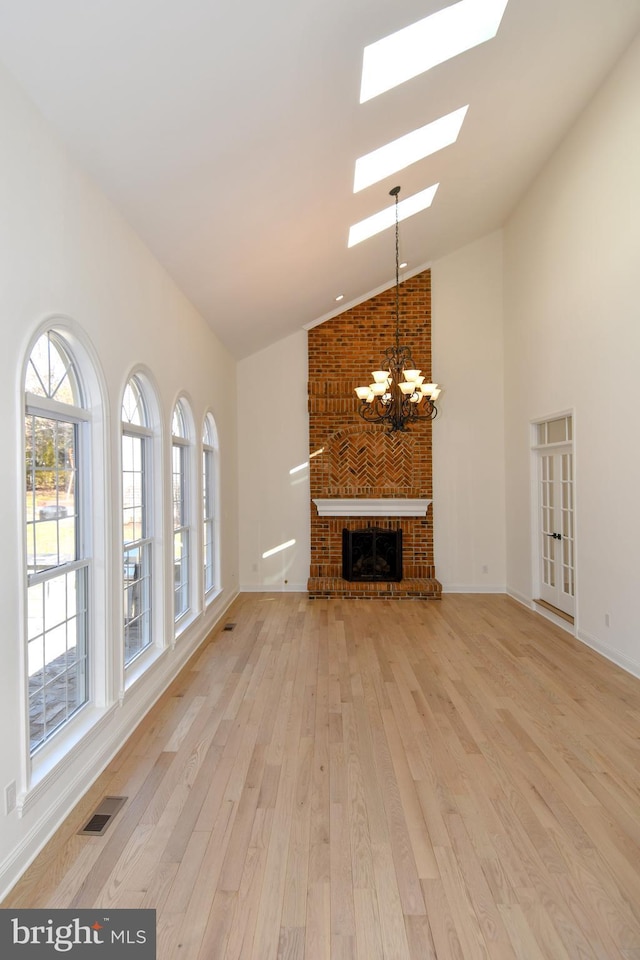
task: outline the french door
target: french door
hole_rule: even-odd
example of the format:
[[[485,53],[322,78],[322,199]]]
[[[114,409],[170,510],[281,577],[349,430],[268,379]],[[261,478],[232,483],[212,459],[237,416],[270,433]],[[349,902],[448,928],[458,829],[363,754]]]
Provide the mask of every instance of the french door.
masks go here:
[[[538,542],[540,598],[566,614],[573,616],[575,611],[575,562],[574,459],[570,416],[536,425],[538,436],[538,519],[536,535]]]

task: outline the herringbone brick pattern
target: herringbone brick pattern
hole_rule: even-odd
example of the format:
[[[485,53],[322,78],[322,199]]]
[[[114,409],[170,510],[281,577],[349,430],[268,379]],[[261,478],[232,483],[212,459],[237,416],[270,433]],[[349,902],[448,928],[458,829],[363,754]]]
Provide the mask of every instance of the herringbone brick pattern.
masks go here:
[[[363,496],[362,490],[368,490],[379,496],[383,491],[392,492],[394,496],[407,495],[406,491],[413,487],[413,448],[398,435],[368,431],[364,429],[350,435],[340,437],[329,445],[329,457],[330,473],[328,486],[332,489],[341,491],[343,496]]]

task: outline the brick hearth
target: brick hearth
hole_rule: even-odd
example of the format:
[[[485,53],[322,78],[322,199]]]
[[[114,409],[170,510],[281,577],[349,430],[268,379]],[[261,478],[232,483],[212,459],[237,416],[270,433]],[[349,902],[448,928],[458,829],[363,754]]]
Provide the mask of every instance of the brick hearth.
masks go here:
[[[380,368],[382,355],[395,339],[395,289],[391,289],[309,331],[310,498],[431,498],[432,490],[431,422],[415,423],[408,431],[389,434],[381,426],[367,424],[360,418],[354,386],[369,382],[371,371]],[[440,598],[441,586],[434,575],[432,506],[425,517],[319,517],[315,504],[311,503],[311,566],[308,587],[310,597]],[[342,579],[342,529],[364,529],[369,526],[403,530],[403,579],[399,582],[349,582]],[[414,361],[429,380],[431,376],[430,324],[430,271],[425,271],[401,284],[402,343],[411,346]]]

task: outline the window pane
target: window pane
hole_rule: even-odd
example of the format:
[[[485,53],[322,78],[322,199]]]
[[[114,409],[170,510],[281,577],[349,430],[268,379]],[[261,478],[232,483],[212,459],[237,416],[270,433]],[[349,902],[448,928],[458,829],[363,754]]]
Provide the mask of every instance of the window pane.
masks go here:
[[[29,708],[31,743],[32,750],[39,746],[87,700],[86,601],[87,567],[63,574],[28,589],[27,596],[28,636]]]
[[[212,521],[206,521],[204,528],[204,556],[205,590],[210,590],[215,586],[214,577],[214,545],[213,540],[214,530]]]
[[[123,471],[128,472],[132,471],[134,467],[134,454],[135,438],[130,435],[124,434],[122,441],[122,463]]]
[[[75,424],[46,417],[27,415],[25,422],[26,455],[27,537],[28,571],[44,570],[79,558],[76,518],[77,429]]]
[[[82,396],[77,371],[60,338],[48,331],[40,337],[34,346],[27,367],[25,379],[25,389],[30,393],[77,406],[83,406]]]
[[[125,544],[135,542],[146,536],[146,508],[144,500],[145,488],[143,470],[143,446],[146,441],[142,438],[124,434],[122,440],[123,462],[122,482],[123,486],[123,540]]]
[[[188,499],[188,461],[190,447],[183,442],[173,441],[172,448],[172,506],[174,537],[174,616],[176,620],[189,610],[190,602],[190,578],[191,572],[190,555],[190,527],[192,520]],[[189,439],[185,404],[179,400],[174,409],[172,420],[172,436],[183,441]]]
[[[146,475],[147,453],[150,442],[149,438],[123,433],[122,439],[123,477],[123,600],[124,622],[124,661],[126,666],[152,642],[151,623],[151,544],[139,542],[148,536],[148,517],[147,494],[149,479]],[[132,377],[123,400],[123,421],[127,416],[130,422],[148,425],[142,392],[136,379]]]
[[[124,423],[133,424],[140,426],[148,426],[148,419],[143,394],[139,382],[135,376],[128,383],[125,389],[123,397],[122,412],[121,416]]]
[[[173,465],[172,484],[173,518],[174,529],[184,524],[185,492],[185,483],[184,468],[185,452],[183,447],[178,445],[173,445],[172,452],[172,461]]]
[[[185,418],[182,405],[179,401],[174,408],[172,419],[172,435],[181,438],[186,439],[187,435]]]
[[[208,414],[205,418],[203,432],[203,445],[206,446],[213,447],[215,443],[215,427],[214,427],[212,415]]]
[[[210,515],[210,476],[209,455],[209,451],[205,450],[203,453],[202,463],[203,469],[202,480],[203,478],[203,516],[205,520]]]
[[[27,614],[28,620],[27,637],[30,640],[42,635],[44,631],[44,596],[45,584],[38,584],[28,588],[27,595]]]
[[[203,454],[203,543],[204,551],[203,555],[205,592],[211,590],[215,584],[214,579],[214,492],[213,488],[214,468],[214,454],[212,449],[204,449]]]
[[[563,442],[567,440],[566,422],[566,418],[560,418],[548,422],[548,443],[554,443]]]
[[[187,529],[174,532],[174,614],[176,619],[187,611],[189,605],[188,601],[189,541]]]
[[[124,556],[124,619],[125,663],[126,665],[151,643],[151,545],[147,543],[125,551]]]

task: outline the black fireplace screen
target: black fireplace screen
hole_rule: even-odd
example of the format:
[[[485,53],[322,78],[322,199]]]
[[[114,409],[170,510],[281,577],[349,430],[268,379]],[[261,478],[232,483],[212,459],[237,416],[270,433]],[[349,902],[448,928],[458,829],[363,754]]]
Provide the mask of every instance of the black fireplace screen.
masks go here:
[[[353,530],[343,529],[342,538],[343,547],[342,552],[343,578],[349,581],[363,580],[370,581],[400,581],[402,577],[402,529],[392,530],[371,527],[363,530]]]

